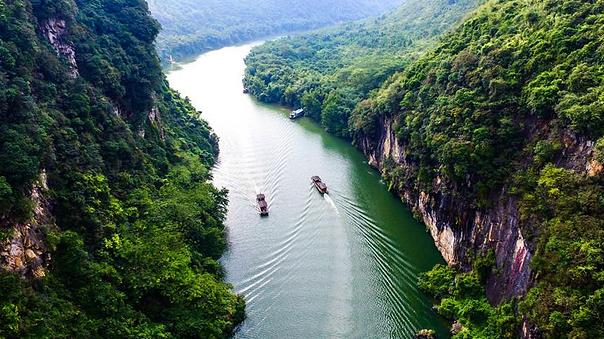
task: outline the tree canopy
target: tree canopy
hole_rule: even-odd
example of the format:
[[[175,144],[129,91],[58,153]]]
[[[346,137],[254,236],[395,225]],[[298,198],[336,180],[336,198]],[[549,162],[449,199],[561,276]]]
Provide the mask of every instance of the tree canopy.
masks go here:
[[[247,68],[244,84],[251,94],[266,102],[306,108],[307,114],[321,123],[327,130],[340,136],[349,137],[348,120],[355,106],[396,72],[400,71],[441,34],[452,28],[464,15],[478,3],[474,0],[465,0],[453,2],[442,0],[418,1],[408,1],[391,13],[377,18],[343,25],[304,35],[284,38],[269,42],[254,49],[246,60]]]
[[[169,89],[161,71],[153,42],[160,26],[151,16],[143,0],[106,0],[0,1],[0,179],[0,242],[12,238],[11,225],[31,221],[33,212],[32,187],[40,184],[42,172],[48,179],[48,189],[41,192],[51,205],[51,217],[56,225],[40,228],[50,260],[45,278],[23,279],[14,273],[0,269],[0,337],[134,337],[138,338],[179,337],[215,338],[228,336],[244,315],[244,303],[222,279],[222,270],[217,260],[226,246],[224,227],[227,193],[212,186],[210,169],[218,152],[217,138],[188,101]],[[57,39],[53,46],[47,37],[50,28]],[[75,67],[69,59],[69,48],[75,52]]]
[[[158,39],[158,48],[162,59],[166,60],[170,55],[176,58],[192,56],[208,50],[278,34],[306,30],[380,14],[390,10],[401,4],[404,0],[334,0],[330,1],[314,0],[208,0],[148,0],[151,10],[164,28]]]

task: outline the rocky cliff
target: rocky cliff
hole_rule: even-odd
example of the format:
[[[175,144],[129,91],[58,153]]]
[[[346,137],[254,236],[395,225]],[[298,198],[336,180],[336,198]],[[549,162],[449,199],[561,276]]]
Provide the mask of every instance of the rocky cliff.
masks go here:
[[[408,183],[395,183],[391,186],[402,199],[427,226],[439,250],[449,265],[467,268],[471,257],[491,250],[495,253],[497,269],[487,280],[487,295],[490,301],[495,304],[505,299],[524,295],[531,283],[531,273],[530,264],[534,251],[534,245],[522,232],[528,226],[521,223],[516,197],[509,192],[509,188],[505,186],[491,196],[492,207],[482,210],[473,208],[457,187],[437,177],[430,190],[418,190]],[[377,140],[359,134],[356,143],[369,160],[369,164],[384,173],[386,162],[393,162],[397,168],[406,171],[414,168],[418,165],[410,161],[405,145],[399,141],[394,131],[392,119],[382,118],[378,124]],[[566,130],[562,135],[562,149],[555,165],[595,176],[602,171],[602,165],[592,159],[594,150],[594,142]],[[527,132],[526,138],[554,138],[546,123],[535,123],[539,127]]]
[[[228,337],[244,316],[245,304],[222,279],[219,258],[226,246],[224,227],[226,194],[209,184],[210,171],[218,151],[216,137],[189,102],[170,89],[161,70],[154,44],[160,26],[150,15],[145,1],[16,0],[0,2],[0,338],[160,337],[217,338]]]
[[[50,203],[45,195],[48,190],[47,172],[43,170],[29,190],[28,196],[33,207],[31,217],[24,221],[14,221],[6,220],[0,226],[9,230],[10,237],[0,244],[0,268],[19,274],[23,277],[32,278],[43,278],[46,274],[46,268],[49,264],[51,258],[44,241],[46,231],[57,228],[51,212]],[[79,76],[74,46],[66,40],[67,23],[64,19],[50,18],[41,23],[38,29],[51,45],[59,58],[65,61],[68,67],[68,77],[74,79]]]
[[[50,255],[47,250],[44,240],[45,234],[48,230],[56,229],[55,223],[50,212],[50,202],[45,198],[45,193],[48,189],[46,173],[42,172],[38,181],[33,185],[30,195],[33,206],[33,216],[24,222],[9,222],[8,228],[11,230],[11,237],[0,244],[0,268],[13,272],[19,273],[22,277],[39,278],[46,276],[45,268],[49,265],[50,260]]]
[[[44,22],[40,29],[45,37],[50,43],[56,51],[58,56],[65,58],[69,66],[69,75],[72,79],[79,75],[77,66],[75,49],[73,45],[66,41],[67,25],[65,20],[54,18],[50,18]]]

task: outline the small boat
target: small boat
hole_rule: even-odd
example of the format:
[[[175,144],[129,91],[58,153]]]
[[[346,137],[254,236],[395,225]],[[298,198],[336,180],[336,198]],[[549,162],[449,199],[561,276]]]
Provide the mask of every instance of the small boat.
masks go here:
[[[300,118],[304,116],[304,109],[300,109],[292,111],[289,117],[290,119],[294,120]]]
[[[328,190],[326,185],[322,181],[320,177],[318,176],[313,176],[311,179],[316,188],[321,194],[325,194],[328,193]]]
[[[249,94],[249,90],[246,88],[243,89],[243,94]]]
[[[261,216],[269,216],[268,205],[264,194],[258,194],[257,196],[257,200],[258,206],[260,213]]]

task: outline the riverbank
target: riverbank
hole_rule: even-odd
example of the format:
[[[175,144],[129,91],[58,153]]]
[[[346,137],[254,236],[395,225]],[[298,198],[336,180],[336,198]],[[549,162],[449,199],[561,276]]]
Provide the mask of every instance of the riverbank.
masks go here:
[[[430,236],[380,180],[379,174],[369,167],[361,153],[345,141],[329,135],[307,118],[293,123],[287,117],[288,109],[260,104],[242,92],[243,60],[253,45],[244,45],[210,52],[168,74],[170,85],[189,98],[220,137],[221,154],[214,172],[214,184],[229,189],[230,204],[227,216],[230,250],[221,260],[226,270],[226,278],[247,301],[248,318],[236,336],[242,338],[283,336],[325,338],[338,337],[409,337],[421,328],[436,328],[439,334],[446,335],[448,325],[431,310],[431,302],[417,288],[416,282],[418,274],[443,261]],[[256,214],[254,197],[256,193],[266,193],[271,213],[269,218],[262,219]],[[323,197],[313,188],[310,179],[311,175],[320,175],[330,188],[331,194]]]

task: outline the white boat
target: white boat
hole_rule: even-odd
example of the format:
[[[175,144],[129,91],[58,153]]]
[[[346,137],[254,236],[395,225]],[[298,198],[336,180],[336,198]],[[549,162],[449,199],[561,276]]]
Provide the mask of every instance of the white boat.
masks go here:
[[[300,118],[304,116],[304,109],[300,109],[292,111],[289,117],[293,120],[296,119]]]

